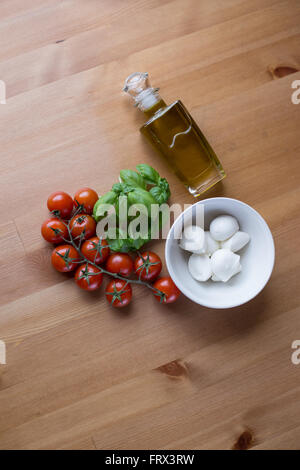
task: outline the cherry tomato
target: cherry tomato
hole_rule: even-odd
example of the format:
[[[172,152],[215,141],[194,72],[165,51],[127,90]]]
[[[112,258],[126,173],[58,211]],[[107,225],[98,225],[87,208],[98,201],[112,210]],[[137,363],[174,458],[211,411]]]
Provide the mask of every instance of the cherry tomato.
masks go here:
[[[72,235],[73,238],[79,237],[84,230],[84,239],[88,239],[94,236],[96,231],[96,224],[94,220],[90,215],[84,214],[79,214],[77,215],[71,219],[70,224],[70,228]]]
[[[101,240],[97,237],[93,237],[84,242],[81,248],[82,253],[88,260],[93,262],[96,264],[101,264],[106,260],[109,255],[110,250],[107,241],[103,239]]]
[[[98,199],[98,194],[93,189],[89,188],[82,188],[75,193],[74,199],[76,206],[81,205],[83,206],[86,213],[88,214],[92,214],[94,206]]]
[[[132,273],[133,269],[133,262],[131,258],[128,254],[124,253],[112,253],[108,258],[106,262],[106,270],[112,273],[120,274],[121,275],[127,277]]]
[[[99,269],[94,266],[90,264],[85,264],[77,268],[75,275],[75,280],[77,285],[81,288],[88,291],[92,291],[97,290],[101,286],[103,278],[103,274]]]
[[[163,303],[172,303],[176,301],[179,297],[181,293],[170,277],[163,277],[159,279],[153,284],[153,287],[159,290],[165,294],[164,298]],[[155,293],[154,294],[156,299],[160,302],[161,302],[161,298],[160,298],[159,294]]]
[[[48,242],[56,244],[58,243],[62,243],[64,238],[66,239],[68,236],[68,232],[67,228],[64,223],[60,220],[56,218],[50,218],[43,222],[41,229],[41,233],[44,239]]]
[[[70,195],[64,192],[60,191],[59,191],[50,195],[47,202],[47,205],[50,212],[54,212],[54,215],[60,216],[62,218],[68,218],[71,216],[73,209],[74,202]]]
[[[106,288],[105,292],[107,301],[114,307],[121,308],[127,306],[130,302],[132,298],[132,289],[130,284],[123,280],[116,279],[109,282]]]
[[[60,245],[53,250],[51,258],[52,264],[56,270],[60,272],[64,272],[64,273],[73,271],[78,265],[79,258],[79,254],[73,246],[69,245]]]
[[[134,262],[134,268],[135,272],[140,279],[147,282],[151,282],[155,280],[158,276],[162,269],[162,263],[160,257],[156,254],[154,252],[146,251],[137,256]]]

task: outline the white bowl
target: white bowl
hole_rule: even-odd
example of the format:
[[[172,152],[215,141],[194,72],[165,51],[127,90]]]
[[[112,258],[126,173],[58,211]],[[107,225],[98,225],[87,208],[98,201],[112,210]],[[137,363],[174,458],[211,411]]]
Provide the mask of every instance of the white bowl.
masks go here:
[[[169,232],[166,243],[165,252],[166,262],[169,273],[175,283],[184,295],[200,305],[212,308],[229,308],[241,305],[252,299],[265,287],[272,273],[275,257],[274,241],[270,230],[267,224],[260,214],[248,205],[236,199],[218,197],[200,201],[188,208],[176,219]],[[249,233],[251,240],[239,253],[241,257],[242,271],[233,277],[226,283],[209,281],[205,282],[199,282],[193,279],[188,270],[188,260],[190,253],[180,248],[174,233],[181,233],[183,224],[195,223],[196,214],[203,209],[204,205],[204,228],[208,231],[210,222],[217,216],[223,214],[233,215],[238,220],[241,230]]]

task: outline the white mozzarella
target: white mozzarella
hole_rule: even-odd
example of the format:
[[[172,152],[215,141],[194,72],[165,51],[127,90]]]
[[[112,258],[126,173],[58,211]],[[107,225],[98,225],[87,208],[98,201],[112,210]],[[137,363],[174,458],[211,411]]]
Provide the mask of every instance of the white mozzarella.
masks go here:
[[[236,252],[240,250],[249,242],[250,238],[249,234],[245,232],[239,231],[233,235],[233,236],[226,240],[221,243],[221,247],[227,249],[231,250],[232,252]]]
[[[198,226],[194,226],[190,225],[184,229],[181,240],[180,240],[179,244],[182,249],[198,254],[204,254],[206,250],[206,243],[204,230]]]
[[[206,252],[208,255],[212,255],[216,250],[220,249],[220,243],[213,239],[209,231],[205,231],[206,250]]]
[[[227,282],[230,278],[236,274],[241,271],[240,256],[234,253],[227,249],[220,249],[213,254],[211,258],[211,266],[213,274],[223,282]]]
[[[189,271],[193,278],[199,281],[205,282],[206,281],[211,277],[212,273],[211,264],[211,260],[208,255],[206,255],[192,254],[189,259],[188,266]]]
[[[239,230],[239,226],[237,220],[233,217],[229,215],[222,215],[217,217],[211,222],[210,227],[210,233],[213,239],[217,241],[222,241],[226,240],[231,237]]]

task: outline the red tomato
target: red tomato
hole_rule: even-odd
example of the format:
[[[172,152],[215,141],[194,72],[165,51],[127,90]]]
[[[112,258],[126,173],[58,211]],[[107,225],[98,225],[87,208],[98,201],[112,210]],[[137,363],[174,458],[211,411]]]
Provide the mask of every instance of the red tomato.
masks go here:
[[[106,260],[109,255],[110,250],[107,241],[103,239],[101,240],[97,237],[93,237],[84,242],[81,248],[82,253],[88,260],[93,262],[96,264],[101,264]]]
[[[88,214],[92,214],[94,206],[98,199],[98,194],[93,189],[89,188],[82,188],[75,193],[74,199],[76,206],[81,205],[83,206],[86,213]]]
[[[131,258],[128,254],[124,253],[112,253],[108,258],[106,262],[106,270],[112,273],[120,274],[121,275],[127,277],[132,273],[133,269],[133,262]]]
[[[80,258],[78,253],[74,247],[70,245],[60,245],[53,250],[51,258],[52,264],[56,270],[60,272],[64,272],[64,273],[73,271],[78,265]]]
[[[134,268],[135,272],[140,279],[147,282],[151,282],[155,280],[158,276],[162,269],[162,263],[160,257],[156,254],[154,252],[146,251],[137,256],[134,262]]]
[[[89,264],[85,264],[77,268],[75,275],[75,280],[77,285],[81,288],[88,291],[92,291],[96,290],[100,287],[102,283],[103,277],[101,270]]]
[[[172,303],[176,301],[179,297],[181,293],[170,277],[163,277],[159,279],[153,284],[153,287],[159,290],[165,294],[165,299],[164,297],[163,303]],[[158,293],[154,293],[156,299],[161,303],[161,299]]]
[[[68,232],[67,228],[64,223],[60,220],[56,218],[50,218],[43,222],[41,229],[41,233],[44,239],[48,242],[58,244],[56,243],[61,243],[64,241],[63,238],[68,238]]]
[[[107,301],[114,307],[121,308],[127,306],[130,302],[132,298],[132,289],[130,284],[123,280],[116,279],[111,281],[107,286],[105,292]]]
[[[79,237],[84,231],[84,239],[88,239],[94,236],[96,231],[96,223],[94,219],[89,215],[85,214],[79,214],[77,215],[71,219],[70,224],[70,228],[73,239],[74,238]]]
[[[50,195],[47,202],[47,205],[50,212],[54,212],[54,215],[60,216],[62,218],[68,218],[71,216],[73,209],[73,204],[74,204],[73,200],[70,195],[64,192],[60,191],[59,191]]]

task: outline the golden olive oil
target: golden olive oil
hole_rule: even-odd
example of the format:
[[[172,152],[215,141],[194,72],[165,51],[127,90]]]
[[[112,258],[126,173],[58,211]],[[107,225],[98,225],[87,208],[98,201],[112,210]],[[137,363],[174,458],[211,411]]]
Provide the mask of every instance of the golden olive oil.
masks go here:
[[[124,90],[134,97],[136,104],[144,113],[148,120],[141,128],[141,132],[161,156],[166,160],[172,170],[186,186],[191,194],[198,196],[225,177],[225,173],[219,160],[205,137],[180,100],[176,101],[168,106],[159,96],[157,88],[150,88],[148,81],[148,74],[135,73],[128,77],[125,84]]]

